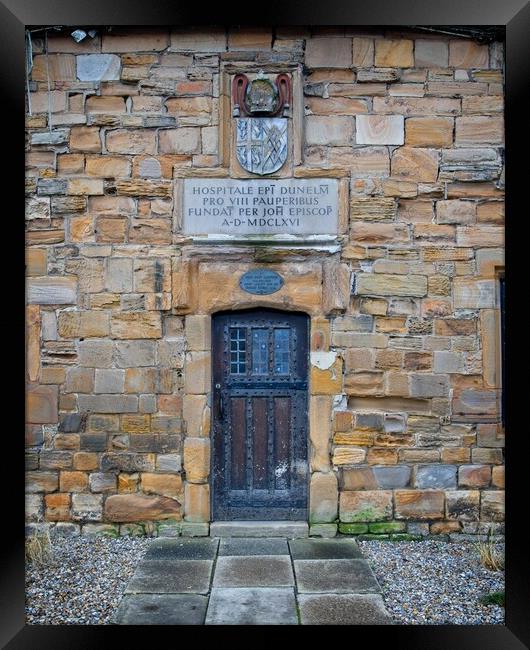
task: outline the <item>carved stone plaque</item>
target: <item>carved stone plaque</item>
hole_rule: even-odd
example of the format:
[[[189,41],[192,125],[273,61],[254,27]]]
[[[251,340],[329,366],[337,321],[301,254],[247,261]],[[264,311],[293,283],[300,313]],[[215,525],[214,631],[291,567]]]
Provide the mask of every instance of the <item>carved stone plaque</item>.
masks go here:
[[[238,237],[261,235],[263,239],[292,239],[296,236],[311,239],[312,235],[336,235],[338,231],[338,179],[280,179],[276,180],[254,179],[202,179],[184,179],[182,229],[184,234],[200,236],[219,235]]]
[[[259,295],[265,295],[274,293],[280,289],[284,283],[283,279],[277,272],[267,269],[254,269],[244,273],[239,282],[241,289],[248,293]]]

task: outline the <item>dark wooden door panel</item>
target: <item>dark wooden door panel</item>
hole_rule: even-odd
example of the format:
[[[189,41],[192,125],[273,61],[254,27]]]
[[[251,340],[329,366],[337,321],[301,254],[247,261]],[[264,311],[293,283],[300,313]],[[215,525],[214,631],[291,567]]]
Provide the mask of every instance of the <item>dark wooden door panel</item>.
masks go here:
[[[304,519],[307,515],[308,470],[307,465],[307,386],[308,316],[261,310],[244,312],[216,315],[213,320],[213,375],[214,389],[213,412],[213,456],[212,483],[214,519]]]

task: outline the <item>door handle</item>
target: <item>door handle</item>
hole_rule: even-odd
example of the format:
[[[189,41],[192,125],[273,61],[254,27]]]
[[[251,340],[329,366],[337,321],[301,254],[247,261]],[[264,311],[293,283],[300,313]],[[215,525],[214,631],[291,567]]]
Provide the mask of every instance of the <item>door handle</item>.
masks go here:
[[[221,391],[219,394],[218,409],[219,417],[220,419],[224,419],[224,402]]]

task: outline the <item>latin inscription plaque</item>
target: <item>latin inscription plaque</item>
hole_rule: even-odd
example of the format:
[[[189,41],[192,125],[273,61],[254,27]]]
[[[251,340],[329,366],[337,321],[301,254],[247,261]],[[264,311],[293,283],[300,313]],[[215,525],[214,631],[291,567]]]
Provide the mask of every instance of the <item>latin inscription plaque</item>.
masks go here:
[[[219,179],[202,179],[184,179],[182,228],[184,234],[200,236],[217,235],[274,237],[275,240],[294,236],[305,237],[312,235],[336,235],[338,231],[338,183],[337,179]]]
[[[265,295],[274,293],[282,287],[284,283],[283,279],[277,272],[267,269],[254,269],[247,272],[241,276],[239,284],[240,286],[245,292],[258,295]]]

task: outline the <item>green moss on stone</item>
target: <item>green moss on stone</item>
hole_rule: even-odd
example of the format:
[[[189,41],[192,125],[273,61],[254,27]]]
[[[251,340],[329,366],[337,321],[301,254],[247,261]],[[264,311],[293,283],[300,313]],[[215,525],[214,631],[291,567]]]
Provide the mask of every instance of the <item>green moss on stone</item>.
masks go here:
[[[348,523],[339,523],[339,532],[343,534],[357,535],[364,533],[368,531],[368,524]]]
[[[369,533],[379,534],[394,533],[404,532],[406,529],[406,524],[403,522],[379,522],[369,524]]]

